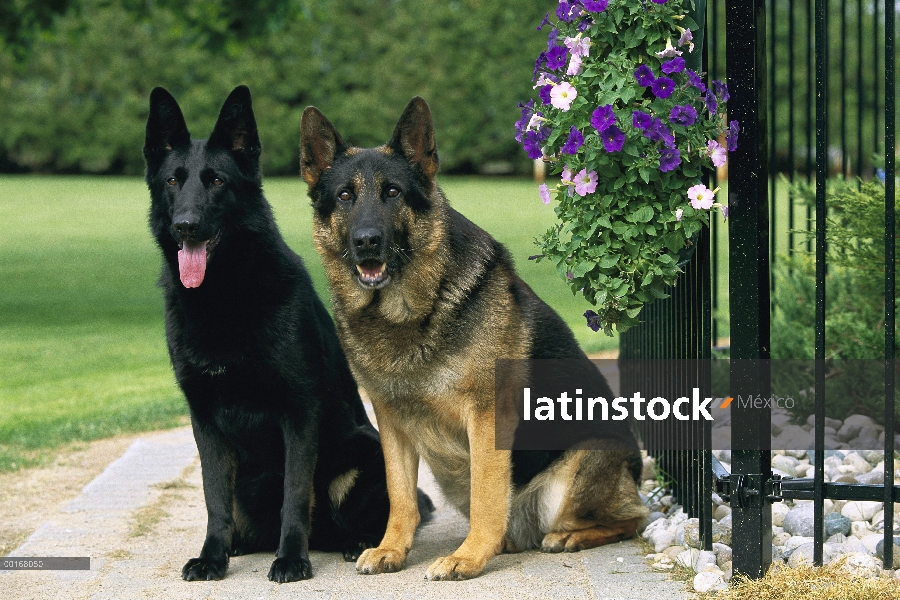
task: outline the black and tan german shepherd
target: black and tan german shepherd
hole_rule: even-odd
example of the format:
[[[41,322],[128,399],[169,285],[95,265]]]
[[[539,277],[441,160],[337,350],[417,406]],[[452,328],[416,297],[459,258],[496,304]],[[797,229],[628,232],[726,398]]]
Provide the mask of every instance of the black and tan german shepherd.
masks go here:
[[[349,147],[320,110],[309,106],[302,117],[301,169],[314,209],[314,240],[330,281],[338,333],[357,381],[368,391],[375,409],[387,466],[391,510],[386,534],[377,548],[365,550],[356,563],[359,573],[393,572],[402,568],[420,518],[415,497],[418,458],[426,460],[447,499],[470,518],[470,534],[452,556],[440,558],[427,569],[430,580],[464,579],[477,576],[495,553],[536,548],[551,552],[580,550],[631,537],[646,514],[636,488],[641,466],[637,444],[627,429],[614,434],[617,439],[580,439],[565,451],[498,450],[495,426],[495,359],[587,359],[564,322],[516,274],[507,251],[492,237],[450,207],[437,183],[438,158],[430,109],[418,96],[409,103],[387,145],[372,149]],[[612,397],[607,382],[598,374],[602,393]]]
[[[376,545],[384,533],[389,509],[383,456],[378,436],[367,417],[328,312],[318,298],[300,258],[284,243],[262,191],[259,160],[261,148],[248,89],[242,85],[229,94],[209,140],[191,140],[182,112],[174,98],[162,87],[152,90],[145,142],[146,180],[151,196],[150,227],[164,259],[159,285],[164,289],[167,343],[175,375],[189,405],[193,429],[200,456],[208,522],[206,538],[199,556],[188,561],[181,574],[185,580],[222,579],[231,556],[259,551],[277,552],[268,576],[271,581],[286,582],[312,577],[308,548],[342,551],[346,559],[355,561],[362,549]]]

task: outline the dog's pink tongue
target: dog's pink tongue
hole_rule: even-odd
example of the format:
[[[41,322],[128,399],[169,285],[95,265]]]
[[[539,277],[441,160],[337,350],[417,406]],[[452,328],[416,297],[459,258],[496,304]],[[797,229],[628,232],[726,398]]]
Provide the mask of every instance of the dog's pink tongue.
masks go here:
[[[206,250],[207,242],[202,242],[195,244],[184,242],[183,247],[178,253],[180,277],[181,281],[186,288],[195,288],[200,286],[205,276],[206,262]]]

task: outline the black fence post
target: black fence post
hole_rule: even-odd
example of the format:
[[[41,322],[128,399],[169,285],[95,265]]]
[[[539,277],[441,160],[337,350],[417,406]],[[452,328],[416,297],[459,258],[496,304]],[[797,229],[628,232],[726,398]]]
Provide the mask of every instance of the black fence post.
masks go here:
[[[728,119],[740,121],[740,136],[737,150],[731,153],[729,172],[729,205],[731,348],[731,389],[740,394],[742,389],[768,389],[759,380],[766,380],[767,361],[740,359],[768,359],[770,351],[769,335],[770,311],[768,176],[766,110],[767,98],[765,4],[763,0],[726,0],[726,60],[730,95]],[[746,479],[746,493],[732,493],[734,572],[756,578],[765,573],[772,561],[771,507],[766,498],[766,482],[771,478],[770,433],[770,409],[742,408],[739,403],[732,403],[732,482],[739,475]]]

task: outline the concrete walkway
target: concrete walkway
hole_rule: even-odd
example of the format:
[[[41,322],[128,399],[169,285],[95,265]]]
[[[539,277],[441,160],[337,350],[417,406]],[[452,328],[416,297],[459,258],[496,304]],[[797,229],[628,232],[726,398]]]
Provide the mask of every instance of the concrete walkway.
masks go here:
[[[189,427],[136,440],[124,454],[95,479],[62,511],[52,516],[9,556],[91,556],[91,571],[0,571],[0,598],[15,600],[36,599],[231,599],[286,598],[409,599],[417,598],[476,599],[674,599],[690,597],[683,583],[666,580],[666,574],[650,572],[635,540],[573,554],[551,555],[535,551],[495,557],[481,577],[465,582],[425,582],[425,570],[437,557],[450,554],[462,542],[468,530],[468,522],[444,502],[429,471],[423,466],[420,471],[420,487],[430,494],[437,507],[434,520],[420,529],[404,572],[363,577],[337,553],[310,553],[315,575],[312,580],[280,585],[269,582],[266,577],[273,555],[266,553],[232,558],[226,579],[216,582],[182,582],[180,573],[183,563],[198,554],[205,535],[206,516],[197,450]]]

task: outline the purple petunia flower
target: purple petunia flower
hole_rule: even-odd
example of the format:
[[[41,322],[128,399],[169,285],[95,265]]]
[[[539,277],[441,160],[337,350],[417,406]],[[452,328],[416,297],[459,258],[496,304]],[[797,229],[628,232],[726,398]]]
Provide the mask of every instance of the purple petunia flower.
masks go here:
[[[583,144],[584,140],[583,136],[579,130],[572,126],[567,140],[560,150],[561,153],[574,155]]]
[[[585,9],[589,11],[596,12],[601,12],[605,10],[608,4],[609,0],[583,0],[582,3]]]
[[[706,86],[703,82],[701,78],[697,73],[690,69],[686,69],[687,76],[691,85],[696,88],[702,93],[706,92]]]
[[[533,113],[534,103],[533,99],[525,104],[519,104],[519,108],[522,109],[521,113],[521,117],[515,124],[515,128],[516,134],[515,138],[517,142],[522,142],[522,137],[530,120]]]
[[[679,150],[676,148],[671,148],[665,147],[660,150],[660,166],[659,168],[661,172],[667,172],[673,170],[680,165],[681,159]]]
[[[544,104],[551,104],[552,99],[550,94],[554,86],[551,84],[547,84],[549,85],[542,86],[539,91],[539,97]]]
[[[685,64],[684,59],[679,56],[677,56],[669,61],[663,62],[661,66],[661,71],[667,74],[679,73],[684,70]]]
[[[705,104],[707,108],[711,115],[716,114],[717,108],[717,103],[716,98],[712,90],[707,90],[704,98]]]
[[[577,17],[580,11],[577,0],[568,1],[570,0],[560,0],[559,5],[556,11],[556,14],[559,19],[567,23],[574,21]]]
[[[565,46],[555,46],[546,53],[546,65],[548,69],[555,71],[561,69],[566,63],[567,50]]]
[[[599,331],[601,327],[600,321],[600,317],[597,313],[592,310],[587,310],[583,315],[587,321],[587,326],[595,332]]]
[[[668,1],[666,0],[653,0],[651,1],[657,4],[664,4]]]
[[[599,132],[615,124],[615,115],[611,103],[603,106],[598,106],[593,112],[591,118],[591,125]]]
[[[658,117],[653,119],[652,123],[645,131],[644,136],[654,141],[662,141],[666,147],[675,148],[674,135],[662,122]]]
[[[532,81],[537,80],[541,70],[545,65],[547,60],[547,56],[546,52],[541,52],[538,56],[536,60],[533,75]]]
[[[634,75],[639,85],[646,87],[651,86],[655,80],[655,76],[652,70],[649,66],[642,64],[634,71]]]
[[[645,130],[652,126],[653,121],[652,117],[648,114],[641,111],[635,110],[632,115],[632,123],[634,127],[643,130]]]
[[[662,99],[666,99],[673,93],[675,86],[675,82],[671,79],[667,77],[661,77],[654,80],[651,86],[651,90],[656,97]]]
[[[625,135],[616,125],[611,125],[599,133],[605,150],[608,152],[616,152],[621,150],[625,141]]]
[[[543,154],[538,133],[535,131],[529,131],[524,134],[523,147],[529,158],[534,159],[541,158]]]
[[[539,31],[546,25],[550,25],[549,13],[550,12],[546,13],[542,21],[539,25],[536,30]]]
[[[677,105],[673,107],[670,113],[669,118],[670,121],[686,127],[693,125],[697,117],[697,113],[695,108],[689,104]]]
[[[559,30],[555,27],[553,27],[548,35],[547,50],[551,50],[555,47],[559,46]]]
[[[721,102],[726,102],[730,99],[730,95],[728,91],[727,85],[718,80],[714,80],[712,83],[715,93]]]
[[[735,151],[737,149],[738,137],[740,129],[739,122],[736,120],[730,121],[728,133],[726,136],[727,149],[731,152]]]

